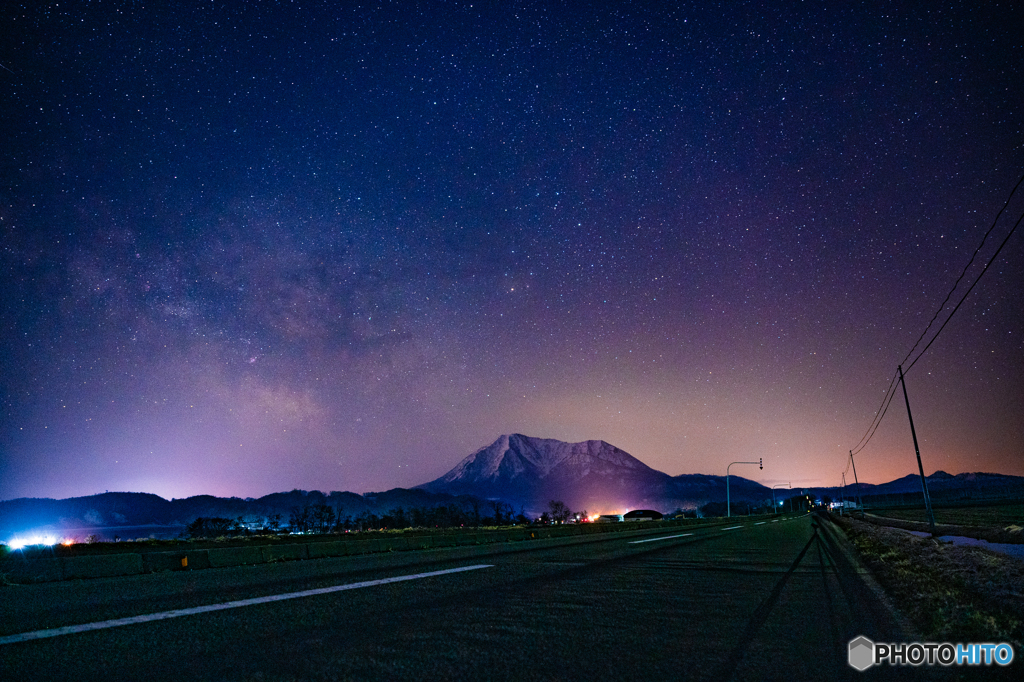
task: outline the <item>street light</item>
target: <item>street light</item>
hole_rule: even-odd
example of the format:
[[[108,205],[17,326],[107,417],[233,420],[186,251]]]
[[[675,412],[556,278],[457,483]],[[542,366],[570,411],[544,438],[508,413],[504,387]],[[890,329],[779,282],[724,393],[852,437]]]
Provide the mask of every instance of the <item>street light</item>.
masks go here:
[[[759,458],[759,462],[739,462],[739,461],[730,463],[727,468],[727,517],[731,517],[731,507],[729,470],[733,464],[757,464],[763,471],[763,458]]]
[[[773,508],[776,515],[778,512],[778,508],[776,504],[776,501],[774,493],[775,488],[785,485],[791,488],[791,483],[787,483],[785,484],[779,484],[772,486],[773,504]]]

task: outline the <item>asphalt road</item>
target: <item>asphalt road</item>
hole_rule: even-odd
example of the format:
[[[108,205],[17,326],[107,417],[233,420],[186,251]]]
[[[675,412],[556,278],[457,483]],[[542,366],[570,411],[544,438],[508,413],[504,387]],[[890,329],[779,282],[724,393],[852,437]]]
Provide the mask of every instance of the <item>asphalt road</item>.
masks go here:
[[[0,638],[10,640],[20,634],[360,583],[360,587],[95,630],[0,644],[0,680],[431,680],[835,680],[902,676],[920,678],[925,670],[875,668],[862,675],[846,665],[847,643],[859,634],[876,641],[908,641],[906,632],[843,552],[835,532],[810,515],[758,524],[742,518],[733,526],[698,529],[672,529],[656,535],[617,534],[601,541],[525,549],[525,542],[469,558],[455,558],[445,550],[361,559],[328,559],[259,566],[0,588]],[[467,570],[393,582],[374,581],[459,569]]]

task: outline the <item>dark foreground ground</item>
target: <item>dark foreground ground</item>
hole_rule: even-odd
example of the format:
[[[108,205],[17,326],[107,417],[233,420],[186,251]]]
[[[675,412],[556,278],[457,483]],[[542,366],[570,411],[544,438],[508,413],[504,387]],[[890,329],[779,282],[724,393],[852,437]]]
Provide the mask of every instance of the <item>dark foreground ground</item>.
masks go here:
[[[933,676],[931,670],[875,668],[859,674],[846,664],[847,642],[860,634],[879,642],[911,641],[913,637],[880,599],[876,586],[852,563],[842,535],[826,521],[802,515],[791,519],[704,529],[673,529],[659,535],[620,534],[595,542],[532,548],[526,543],[469,559],[454,559],[444,549],[368,560],[334,559],[0,588],[0,637],[70,625],[474,565],[487,568],[156,621],[0,645],[0,680],[393,680],[765,680],[916,679]]]

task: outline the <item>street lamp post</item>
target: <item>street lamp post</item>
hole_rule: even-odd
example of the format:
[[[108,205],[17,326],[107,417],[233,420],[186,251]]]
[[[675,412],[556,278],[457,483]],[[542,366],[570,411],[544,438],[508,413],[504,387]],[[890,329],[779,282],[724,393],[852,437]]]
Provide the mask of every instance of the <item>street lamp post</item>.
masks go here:
[[[772,486],[773,504],[774,513],[777,515],[778,511],[778,507],[777,506],[774,492],[775,488],[785,485],[791,488],[791,483],[784,484],[779,484]]]
[[[727,468],[727,517],[731,517],[730,477],[729,470],[733,464],[757,464],[763,471],[763,458],[759,458],[759,462],[739,462],[739,461],[730,463]]]

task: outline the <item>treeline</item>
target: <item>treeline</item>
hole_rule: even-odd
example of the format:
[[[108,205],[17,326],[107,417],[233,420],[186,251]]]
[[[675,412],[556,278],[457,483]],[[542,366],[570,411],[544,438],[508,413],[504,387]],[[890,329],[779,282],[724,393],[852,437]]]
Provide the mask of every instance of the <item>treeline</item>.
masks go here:
[[[364,510],[355,515],[345,514],[343,510],[330,505],[317,503],[291,509],[286,524],[282,514],[275,514],[268,517],[238,517],[234,520],[218,517],[199,517],[189,524],[181,536],[187,538],[235,537],[248,535],[293,533],[310,534],[336,534],[354,531],[383,530],[399,530],[411,528],[448,528],[561,523],[586,519],[586,511],[574,513],[561,501],[550,501],[548,510],[535,520],[528,518],[522,508],[517,512],[507,503],[495,501],[484,503],[473,501],[462,504],[453,503],[434,506],[397,507],[384,514]]]
[[[443,528],[511,525],[517,523],[530,523],[522,512],[516,514],[509,504],[502,503],[490,504],[490,510],[479,504],[459,505],[455,503],[430,507],[397,507],[383,514],[365,510],[355,515],[347,514],[326,505],[309,505],[300,509],[293,509],[289,515],[288,528],[290,532],[317,534],[375,530],[398,530],[417,527],[422,528]]]

